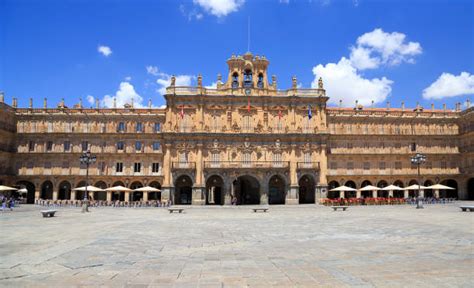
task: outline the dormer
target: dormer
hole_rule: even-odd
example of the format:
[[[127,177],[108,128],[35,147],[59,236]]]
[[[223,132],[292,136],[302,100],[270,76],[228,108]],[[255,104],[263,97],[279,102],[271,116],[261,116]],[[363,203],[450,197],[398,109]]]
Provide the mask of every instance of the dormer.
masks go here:
[[[242,56],[238,56],[232,55],[230,59],[226,60],[229,68],[228,79],[221,87],[225,89],[251,88],[256,89],[274,89],[274,87],[268,84],[267,69],[269,62],[264,56],[254,56],[249,52]]]

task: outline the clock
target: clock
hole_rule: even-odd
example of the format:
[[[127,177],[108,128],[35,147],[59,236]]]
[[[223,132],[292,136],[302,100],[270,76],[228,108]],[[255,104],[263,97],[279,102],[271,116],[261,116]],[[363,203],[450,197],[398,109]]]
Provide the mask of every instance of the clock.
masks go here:
[[[251,89],[247,88],[246,90],[245,88],[245,93],[246,95],[250,95],[251,91]]]

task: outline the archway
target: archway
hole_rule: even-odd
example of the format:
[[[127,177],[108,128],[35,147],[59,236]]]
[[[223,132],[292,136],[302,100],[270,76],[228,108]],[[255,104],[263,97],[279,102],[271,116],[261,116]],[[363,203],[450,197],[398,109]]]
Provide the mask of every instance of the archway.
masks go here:
[[[346,192],[341,192],[345,194],[345,198],[356,198],[357,194],[357,192],[355,191],[344,191]],[[345,186],[356,189],[356,185],[354,181],[350,180],[345,183]]]
[[[472,178],[468,180],[467,189],[468,194],[467,192],[468,201],[469,200],[474,200],[474,178]]]
[[[190,177],[186,175],[183,175],[178,178],[177,179],[175,183],[175,198],[174,200],[175,204],[181,204],[188,205],[192,204],[192,189],[193,183]]]
[[[277,175],[273,175],[269,180],[268,187],[269,185],[268,192],[268,198],[269,204],[285,204],[285,202],[286,190],[285,192],[286,185],[285,181],[281,176]]]
[[[255,177],[248,175],[238,177],[233,184],[235,188],[235,193],[234,197],[236,197],[236,201],[237,205],[260,204],[260,185],[258,181]]]
[[[161,192],[149,192],[148,195],[148,199],[151,200],[160,200],[161,202]],[[150,187],[156,188],[161,190],[161,185],[158,181],[154,181],[149,184]]]
[[[112,192],[111,199],[113,201],[125,201],[125,193],[123,192]],[[121,181],[115,181],[112,185],[112,187],[118,186],[122,186],[125,187],[125,184]]]
[[[441,182],[442,185],[445,185],[449,187],[454,188],[454,190],[441,190],[439,191],[440,195],[440,198],[458,198],[458,186],[457,181],[452,179],[448,179]]]
[[[426,189],[428,190],[424,190],[424,197],[428,197],[429,198],[434,197],[434,191],[431,189]],[[430,180],[426,180],[423,185],[427,187],[433,185],[433,182]]]
[[[371,191],[361,191],[361,197],[364,198],[369,198],[373,197],[373,192]],[[361,184],[361,188],[371,185],[372,185],[372,182],[368,180],[364,180]]]
[[[409,197],[417,197],[418,195],[418,190],[409,190]],[[418,181],[413,179],[414,180],[410,180],[408,186],[415,185],[419,184],[418,183]]]
[[[21,190],[21,188],[26,188],[28,192],[27,191],[26,198],[27,204],[34,204],[35,196],[35,186],[33,183],[26,181],[18,181],[17,184]]]
[[[219,176],[218,175],[214,175],[210,177],[209,177],[207,181],[206,182],[206,205],[223,205],[224,199],[224,192],[223,187],[224,189],[224,183],[223,179]]]
[[[107,199],[107,192],[103,191],[101,192],[94,192],[94,200],[99,200],[106,201]],[[101,189],[105,189],[107,188],[107,184],[103,181],[97,181],[94,186]]]
[[[40,197],[42,199],[53,199],[53,185],[51,181],[48,180],[42,183]]]
[[[340,186],[340,184],[336,181],[330,181],[328,184],[328,198],[331,199],[339,198],[339,192],[331,191],[329,191]]]
[[[393,194],[395,198],[404,198],[404,191],[402,190],[395,190],[397,191],[393,191]],[[404,188],[403,182],[401,180],[397,180],[392,184],[395,186],[397,186],[401,188]]]
[[[141,201],[143,198],[143,192],[131,192],[131,197],[132,197],[131,201]],[[130,185],[130,189],[135,190],[133,189],[137,189],[143,187],[143,184],[137,180]]]
[[[59,185],[58,196],[58,200],[69,200],[71,196],[71,184],[67,181],[62,181]]]
[[[314,204],[315,202],[315,183],[314,178],[310,175],[304,175],[300,178],[299,183],[299,204]]]
[[[377,192],[377,196],[379,197],[388,198],[389,196],[389,191],[383,190],[378,190]],[[388,186],[388,183],[384,180],[382,180],[378,182],[377,185],[378,188],[383,188]]]
[[[84,198],[84,193],[86,192],[82,191],[76,191],[76,200],[83,200]],[[82,187],[86,186],[86,181],[81,181],[77,184],[76,188],[81,187]]]

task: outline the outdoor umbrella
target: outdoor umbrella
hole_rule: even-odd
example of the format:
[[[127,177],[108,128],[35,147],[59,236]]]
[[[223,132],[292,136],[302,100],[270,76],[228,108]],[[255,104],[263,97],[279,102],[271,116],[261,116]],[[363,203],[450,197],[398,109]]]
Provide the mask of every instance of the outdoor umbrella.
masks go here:
[[[8,186],[0,185],[0,191],[15,191],[19,189],[11,187]]]
[[[106,188],[105,191],[120,192],[131,192],[132,190],[133,189],[129,189],[129,188],[118,185],[119,186],[109,187],[111,188]]]
[[[394,185],[390,185],[388,186],[387,186],[381,189],[381,190],[390,191],[400,191],[404,190],[404,189]]]
[[[26,188],[22,188],[17,191],[17,192],[22,193],[20,194],[28,193],[28,190]]]
[[[147,186],[139,188],[133,190],[133,191],[138,192],[159,192],[162,190],[153,187]]]
[[[332,192],[333,191],[339,192],[344,191],[342,192],[347,191],[357,191],[356,189],[342,185],[343,186],[340,186],[336,188],[330,190],[328,190]]]
[[[424,190],[429,189],[428,187],[421,185],[420,186],[417,184],[413,184],[413,185],[403,188],[405,190],[419,190],[417,189]]]
[[[87,191],[90,192],[100,192],[104,191],[103,189],[93,186],[89,185],[88,187],[87,185]],[[78,187],[71,190],[75,191],[85,191],[86,189],[86,188],[84,185],[83,187]]]
[[[369,185],[366,186],[360,189],[360,191],[374,191],[381,190],[381,188],[375,186]]]
[[[433,189],[435,192],[435,196],[438,197],[439,197],[439,190],[455,190],[455,188],[454,188],[440,184],[436,184],[434,185],[428,186],[427,189]]]

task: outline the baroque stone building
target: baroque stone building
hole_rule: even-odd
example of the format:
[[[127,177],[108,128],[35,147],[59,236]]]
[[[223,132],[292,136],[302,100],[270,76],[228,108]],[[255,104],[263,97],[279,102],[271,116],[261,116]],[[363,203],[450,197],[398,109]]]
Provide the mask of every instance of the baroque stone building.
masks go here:
[[[225,82],[219,74],[215,89],[202,86],[202,76],[197,77],[197,87],[176,87],[174,76],[165,94],[166,108],[137,108],[131,103],[123,107],[100,108],[97,101],[95,108],[84,108],[81,102],[72,108],[65,107],[63,100],[54,108],[49,108],[45,98],[43,108],[33,108],[32,99],[28,108],[19,108],[14,98],[11,106],[4,103],[3,93],[0,100],[0,184],[28,188],[28,202],[32,203],[35,199],[83,199],[83,194],[73,192],[71,188],[84,186],[86,170],[79,162],[79,156],[88,149],[97,156],[97,162],[89,168],[90,184],[102,188],[119,185],[136,188],[146,185],[161,188],[161,193],[132,192],[128,193],[96,192],[92,197],[102,200],[130,200],[172,199],[176,204],[217,205],[229,205],[234,196],[238,204],[291,204],[314,203],[325,197],[353,197],[374,196],[356,192],[337,195],[327,191],[339,185],[347,185],[358,189],[369,184],[382,187],[392,184],[404,187],[417,182],[416,168],[411,165],[410,158],[415,152],[426,153],[428,161],[421,169],[423,185],[441,183],[457,188],[453,191],[442,191],[442,195],[474,200],[474,109],[469,107],[462,112],[460,103],[453,110],[416,107],[415,109],[399,108],[367,108],[356,104],[355,108],[326,107],[327,97],[321,78],[316,89],[300,89],[294,76],[290,90],[278,90],[276,77],[267,75],[269,60],[249,53],[242,56],[232,56],[227,62],[229,69]],[[400,195],[377,195],[400,197],[408,196],[407,192]],[[433,195],[432,191],[426,190],[425,196]]]

